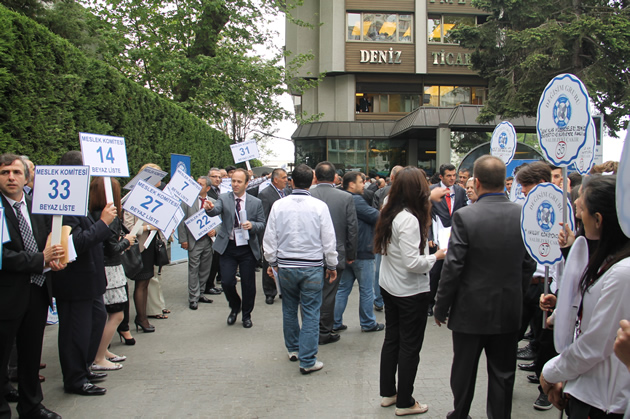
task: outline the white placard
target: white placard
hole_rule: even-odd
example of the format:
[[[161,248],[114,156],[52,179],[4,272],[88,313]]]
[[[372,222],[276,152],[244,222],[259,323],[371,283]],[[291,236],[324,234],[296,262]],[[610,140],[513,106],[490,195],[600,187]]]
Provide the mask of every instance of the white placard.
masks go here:
[[[521,234],[528,253],[541,265],[552,265],[561,260],[562,255],[558,241],[558,235],[561,230],[560,222],[562,222],[563,206],[563,191],[551,183],[543,183],[534,187],[527,195],[521,214]],[[571,205],[567,202],[567,220],[572,231],[574,229],[573,222],[573,211]]]
[[[588,93],[582,82],[575,76],[571,74],[561,74],[553,79],[546,87],[540,99],[537,114],[537,132],[540,145],[547,160],[559,167],[566,167],[575,161],[580,150],[586,142],[587,128],[591,119]]]
[[[206,211],[202,209],[186,220],[185,219],[185,224],[196,240],[199,240],[201,237],[217,227],[222,222],[219,216],[210,217],[212,216],[207,215]]]
[[[90,166],[92,176],[124,177],[128,177],[129,173],[126,150],[125,139],[121,137],[110,136],[86,133],[79,133],[82,155],[84,164]]]
[[[171,236],[177,228],[183,219],[185,215],[184,211],[180,207],[171,220],[164,233],[167,238]]]
[[[34,170],[35,174],[34,179],[32,213],[37,214],[57,215],[86,216],[88,211],[88,203],[90,175],[90,167],[86,166],[36,166]]]
[[[235,163],[238,163],[258,158],[259,157],[259,153],[256,141],[252,140],[230,145],[231,149],[234,159]]]
[[[525,201],[526,197],[522,191],[522,186],[521,184],[517,182],[517,178],[515,176],[514,178],[509,199],[513,202],[517,203],[522,206]]]
[[[167,186],[168,192],[175,197],[181,200],[189,206],[193,206],[201,191],[202,187],[197,181],[182,170],[178,168],[178,169]]]
[[[498,157],[507,165],[511,162],[515,154],[517,146],[517,139],[516,132],[513,126],[510,122],[504,121],[497,125],[494,130],[491,139],[490,147],[491,155]]]
[[[223,178],[221,183],[220,186],[220,192],[221,194],[231,192],[233,191],[231,182],[231,178]]]
[[[616,206],[619,223],[625,235],[630,237],[630,130],[629,130],[625,140],[624,146],[618,167],[616,189]]]
[[[164,178],[167,174],[167,172],[150,167],[145,167],[142,171],[137,174],[132,180],[122,188],[126,190],[131,190],[136,184],[140,179],[147,183],[151,185],[155,185]]]
[[[595,126],[591,118],[589,125],[587,129],[587,137],[586,141],[584,145],[579,152],[577,157],[574,163],[575,170],[581,175],[585,175],[589,173],[594,164],[596,140]]]
[[[160,190],[140,180],[129,194],[130,195],[123,207],[127,211],[131,214],[152,225],[165,232],[170,222],[180,205],[179,200]]]

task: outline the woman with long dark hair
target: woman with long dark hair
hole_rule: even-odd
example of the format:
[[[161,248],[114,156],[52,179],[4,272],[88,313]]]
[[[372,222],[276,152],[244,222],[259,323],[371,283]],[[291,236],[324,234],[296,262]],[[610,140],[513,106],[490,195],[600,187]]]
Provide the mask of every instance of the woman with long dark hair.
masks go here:
[[[613,354],[613,347],[619,322],[630,317],[630,240],[623,232],[618,221],[616,209],[616,176],[593,176],[583,185],[581,198],[583,227],[587,240],[598,240],[580,281],[581,300],[576,323],[573,343],[560,354],[545,364],[540,380],[542,386],[550,401],[560,410],[568,403],[561,393],[570,395],[568,406],[571,419],[602,418],[622,418],[630,399],[630,375],[625,367]]]
[[[385,305],[385,336],[381,354],[380,369],[380,393],[382,397],[381,406],[386,407],[396,404],[396,416],[425,413],[429,406],[416,402],[412,395],[426,326],[430,293],[429,272],[437,259],[444,259],[445,253],[443,249],[438,250],[434,255],[429,255],[427,238],[431,222],[430,190],[423,170],[409,166],[398,172],[375,228],[374,251],[383,255],[380,271],[380,286]]]
[[[122,266],[121,253],[128,249],[135,240],[132,234],[122,235],[122,223],[121,216],[122,212],[120,183],[112,177],[111,182],[114,202],[119,214],[109,226],[113,234],[103,243],[105,270],[107,281],[107,285],[104,297],[105,307],[108,314],[108,318],[94,362],[91,368],[95,371],[117,370],[123,367],[118,362],[126,360],[125,356],[119,356],[109,352],[108,347],[117,328],[123,319],[123,309],[129,304],[126,289],[127,279]],[[89,198],[89,210],[93,219],[100,219],[101,213],[107,203],[106,199],[104,177],[94,177],[90,183]]]

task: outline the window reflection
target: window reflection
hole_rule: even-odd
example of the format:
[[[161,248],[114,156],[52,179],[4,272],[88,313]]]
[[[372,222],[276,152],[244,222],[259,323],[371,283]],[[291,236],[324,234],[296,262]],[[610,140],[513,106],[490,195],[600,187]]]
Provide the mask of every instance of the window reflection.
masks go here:
[[[428,42],[437,43],[458,43],[449,35],[453,29],[462,26],[475,26],[477,23],[477,19],[475,16],[465,15],[429,15],[427,27],[428,31]]]
[[[326,160],[326,140],[322,139],[320,140],[296,140],[295,145],[296,165],[302,164],[306,164],[313,169],[320,162]]]
[[[404,42],[409,43],[413,42],[412,34],[413,22],[413,16],[409,14],[401,15],[393,13],[347,13],[347,40],[352,41],[375,42]]]

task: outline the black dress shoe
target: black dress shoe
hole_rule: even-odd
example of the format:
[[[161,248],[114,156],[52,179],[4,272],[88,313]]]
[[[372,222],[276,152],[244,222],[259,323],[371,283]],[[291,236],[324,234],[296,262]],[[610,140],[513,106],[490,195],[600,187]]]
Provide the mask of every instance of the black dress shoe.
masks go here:
[[[107,373],[97,372],[90,371],[87,377],[88,381],[99,381],[104,379],[107,377]]]
[[[539,378],[537,375],[533,374],[532,375],[528,375],[527,378],[528,381],[533,384],[538,384],[540,383]]]
[[[70,388],[65,388],[65,392],[75,394],[88,396],[105,395],[107,389],[96,386],[89,382],[86,382],[82,387],[74,389]]]
[[[198,308],[198,303],[196,302],[190,302],[189,305],[189,309],[193,310],[197,310]]]
[[[215,287],[214,287],[205,291],[204,294],[216,295],[220,295],[222,293],[222,289]]]
[[[244,328],[250,328],[254,325],[253,324],[251,320],[252,319],[244,319],[242,323]]]
[[[267,296],[265,302],[270,305],[274,304],[274,297],[272,296]]]
[[[533,372],[536,371],[536,366],[535,362],[530,362],[532,363],[519,363],[518,366],[519,369],[525,371],[529,372]]]
[[[211,303],[214,301],[208,298],[204,296],[200,296],[200,297],[198,301],[200,303]]]
[[[434,313],[433,310],[433,308],[431,307],[428,308],[428,314],[427,312],[428,317],[432,317]]]
[[[530,345],[525,346],[525,347],[518,349],[517,354],[517,359],[522,360],[534,360],[536,356],[536,354]]]
[[[20,415],[20,418],[31,419],[61,419],[62,417],[56,413],[48,409],[43,406],[39,408],[35,409],[29,413],[25,415]]]
[[[333,333],[332,333],[327,336],[323,338],[321,336],[319,339],[319,345],[323,345],[336,342],[340,340],[340,335]]]
[[[231,312],[228,317],[227,320],[227,324],[229,325],[233,325],[236,321],[238,313],[234,312]]]
[[[8,392],[5,396],[5,400],[10,403],[14,403],[18,402],[19,394],[17,389],[14,388]]]

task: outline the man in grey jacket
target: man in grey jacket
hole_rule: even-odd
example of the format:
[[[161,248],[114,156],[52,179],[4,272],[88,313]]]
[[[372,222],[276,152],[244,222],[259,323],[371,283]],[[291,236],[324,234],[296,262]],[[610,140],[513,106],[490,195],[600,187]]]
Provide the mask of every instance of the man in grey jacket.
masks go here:
[[[355,205],[351,195],[334,187],[334,182],[336,173],[334,165],[327,161],[317,164],[315,171],[317,186],[310,190],[311,195],[326,203],[330,212],[336,236],[336,249],[338,253],[337,278],[333,283],[325,282],[324,285],[322,303],[320,313],[320,334],[319,341],[320,345],[336,342],[341,338],[338,334],[333,333],[335,300],[340,278],[347,263],[352,263],[356,257],[358,226]]]

